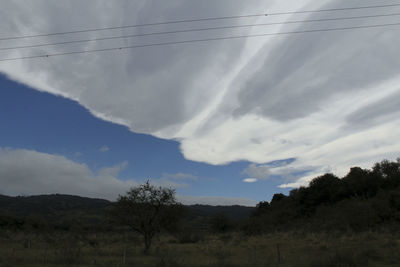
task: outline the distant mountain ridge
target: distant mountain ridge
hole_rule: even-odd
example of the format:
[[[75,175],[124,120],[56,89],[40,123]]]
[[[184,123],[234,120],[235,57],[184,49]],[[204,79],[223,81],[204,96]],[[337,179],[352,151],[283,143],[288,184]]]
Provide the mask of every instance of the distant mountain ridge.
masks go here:
[[[112,204],[109,200],[91,198],[69,195],[55,194],[53,195],[22,196],[13,197],[0,195],[0,211],[7,212],[17,216],[46,215],[43,217],[47,217],[63,211],[82,210],[95,210],[104,209]]]
[[[0,215],[5,214],[22,217],[29,216],[39,216],[50,219],[50,220],[62,217],[66,214],[76,213],[95,214],[104,214],[107,208],[111,206],[113,202],[107,200],[101,199],[84,197],[72,195],[56,194],[52,194],[48,195],[22,196],[15,197],[0,195]],[[230,220],[239,220],[248,218],[255,208],[235,205],[233,206],[221,206],[199,205],[189,205],[191,206],[186,206],[188,210],[188,217],[194,218],[203,217],[210,217],[219,214],[225,214]]]

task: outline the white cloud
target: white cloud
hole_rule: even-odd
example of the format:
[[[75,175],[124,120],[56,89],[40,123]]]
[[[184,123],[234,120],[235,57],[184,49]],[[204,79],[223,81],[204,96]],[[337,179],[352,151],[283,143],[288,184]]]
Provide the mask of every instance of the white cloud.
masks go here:
[[[245,174],[249,176],[249,177],[256,178],[255,180],[250,178],[251,181],[252,180],[254,182],[258,180],[267,180],[270,176],[271,175],[270,166],[266,165],[250,164],[243,172],[243,174]],[[249,179],[246,180],[248,180],[247,183],[249,180]]]
[[[254,183],[258,181],[258,179],[256,178],[247,178],[243,179],[243,182],[248,183]]]
[[[30,150],[20,149],[0,148],[0,194],[9,195],[25,195],[54,194],[59,193],[106,199],[113,201],[120,195],[126,193],[130,188],[139,184],[137,181],[131,180],[123,181],[118,179],[118,175],[127,165],[127,161],[115,166],[100,169],[94,173],[86,164],[78,163],[59,155],[54,155]],[[238,205],[253,206],[256,204],[254,200],[243,198],[224,197],[212,196],[201,196],[203,197],[177,195],[177,199],[184,204],[231,205]],[[182,187],[182,183],[176,183],[162,178],[157,180],[151,180],[151,184],[162,186],[171,186],[174,188]],[[185,174],[190,179],[194,178],[188,174]],[[178,178],[183,175],[177,175]]]
[[[198,177],[188,173],[184,173],[181,172],[172,174],[166,173],[162,174],[162,176],[158,178],[151,178],[147,180],[149,180],[151,184],[158,186],[166,187],[176,189],[182,188],[186,188],[190,186],[190,182],[197,181]]]
[[[197,181],[198,177],[191,174],[185,173],[178,173],[172,174],[164,173],[160,178],[156,179],[152,179],[151,182],[156,185],[177,189],[180,188],[186,188],[190,186],[189,182]]]
[[[187,183],[179,182],[169,179],[162,177],[161,178],[155,179],[150,180],[151,183],[157,186],[165,187],[174,189],[185,188],[189,187],[189,184]]]
[[[303,177],[310,173],[314,173],[322,169],[318,166],[308,166],[296,164],[296,159],[289,159],[287,160],[274,161],[269,163],[263,164],[249,164],[249,166],[243,170],[242,174],[250,176],[252,178],[247,178],[243,180],[243,182],[252,183],[259,182],[257,181],[267,180],[271,178],[271,176],[279,177],[280,180],[285,181],[293,181]]]
[[[105,146],[103,146],[100,148],[99,149],[100,152],[106,152],[110,151],[110,148],[109,147],[104,145]]]
[[[59,155],[54,155],[30,150],[18,149],[6,149],[0,148],[0,194],[15,195],[53,194],[57,193],[77,195],[115,200],[119,194],[124,194],[131,187],[138,184],[133,181],[122,181],[117,178],[119,172],[125,168],[126,163],[111,167],[101,169],[95,173],[85,164],[78,163]]]
[[[339,175],[346,172],[350,166],[370,167],[376,160],[399,157],[400,145],[398,141],[400,120],[399,113],[400,55],[397,50],[400,37],[397,27],[389,27],[352,31],[343,31],[185,45],[141,49],[121,52],[59,57],[24,61],[0,63],[0,71],[12,78],[40,90],[64,96],[77,101],[98,117],[125,125],[135,132],[146,133],[162,138],[180,140],[182,152],[187,159],[214,164],[222,164],[239,160],[246,160],[260,164],[283,158],[297,158],[289,167],[298,170],[311,166],[312,170],[292,184],[304,183],[312,176],[329,170]],[[265,12],[375,5],[377,1],[367,0],[326,0],[256,1],[185,1],[181,0],[161,1],[99,1],[88,3],[82,1],[58,2],[48,0],[28,1],[4,0],[2,4],[0,29],[4,36],[36,32],[54,32],[76,29],[122,25],[189,18],[247,14]],[[0,53],[1,58],[51,52],[65,52],[84,49],[99,49],[104,47],[217,36],[365,25],[394,22],[396,18],[385,17],[309,24],[294,24],[278,27],[262,27],[206,33],[119,40],[112,43],[101,42]],[[258,20],[264,22],[306,19],[385,13],[387,9],[356,11],[289,16],[265,17]],[[171,24],[147,29],[129,29],[114,31],[112,35],[168,30]],[[52,42],[62,38],[53,36],[31,42]],[[77,34],[74,38],[93,38],[96,34]],[[244,19],[227,24],[247,23],[256,21]],[[21,45],[23,39],[6,45]],[[400,8],[391,8],[390,12],[397,12]],[[178,25],[184,29],[194,25]],[[212,25],[204,22],[200,27]]]
[[[177,200],[186,205],[192,205],[196,204],[211,205],[216,206],[214,205],[226,206],[235,205],[250,206],[254,206],[258,203],[257,202],[251,199],[243,198],[221,197],[215,196],[193,196],[177,195]]]

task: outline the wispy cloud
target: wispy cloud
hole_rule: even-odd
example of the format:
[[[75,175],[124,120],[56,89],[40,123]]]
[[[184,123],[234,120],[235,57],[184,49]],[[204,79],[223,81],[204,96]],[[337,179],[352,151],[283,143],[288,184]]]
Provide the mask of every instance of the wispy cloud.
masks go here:
[[[213,205],[235,205],[250,206],[254,206],[258,203],[252,199],[244,198],[225,197],[221,196],[194,196],[178,195],[177,197],[178,201],[182,202],[183,204],[190,205],[196,204]]]
[[[248,183],[254,183],[258,181],[258,179],[256,178],[246,178],[242,180],[243,182]]]
[[[190,186],[190,183],[195,181],[199,178],[198,177],[188,173],[179,173],[171,174],[165,173],[159,178],[149,180],[154,184],[160,186],[168,187],[176,189],[181,188],[185,188]]]
[[[137,186],[140,182],[133,180],[123,181],[118,178],[119,173],[127,167],[127,162],[123,162],[117,165],[100,169],[96,172],[93,171],[85,164],[75,162],[61,155],[54,155],[31,150],[20,149],[0,148],[0,194],[11,195],[22,195],[53,194],[57,193],[68,194],[107,199],[114,201],[119,195],[127,192],[130,187]],[[217,196],[191,196],[177,195],[178,200],[185,204],[231,205],[238,205],[253,206],[257,203],[252,199]],[[167,184],[171,182],[163,179],[151,181],[155,185],[165,186],[170,185],[175,188],[180,184]],[[193,177],[187,174],[186,177]]]
[[[258,180],[267,180],[270,176],[271,175],[270,166],[265,164],[264,165],[260,164],[250,164],[242,173],[252,178],[245,179],[247,180],[244,182],[250,182],[248,181],[255,182]]]
[[[106,152],[110,151],[110,148],[109,147],[104,145],[105,146],[103,146],[100,148],[99,149],[100,152]]]
[[[135,132],[150,134],[161,138],[179,140],[181,151],[187,159],[217,165],[242,160],[261,164],[283,158],[298,158],[291,166],[296,169],[313,166],[312,171],[297,179],[300,184],[305,178],[328,169],[339,174],[346,172],[350,166],[359,165],[366,168],[381,158],[398,158],[400,129],[399,105],[400,57],[398,46],[400,38],[396,27],[290,35],[273,38],[244,39],[188,45],[157,47],[138,50],[127,50],[122,53],[98,53],[82,56],[68,56],[2,63],[0,70],[11,78],[40,90],[64,96],[77,101],[100,118],[125,125]],[[129,1],[115,0],[110,7],[107,0],[98,0],[95,4],[79,1],[69,4],[46,0],[32,2],[4,0],[1,28],[4,36],[24,35],[27,29],[37,32],[59,32],[71,26],[71,20],[76,25],[115,25],[145,22],[141,18],[157,17],[166,21],[181,18],[207,17],[256,13],[261,10],[282,11],[306,10],[348,7],[348,0],[302,0],[249,2],[236,0],[206,1],[193,1],[175,0],[173,5],[166,1]],[[301,23],[268,28],[269,33],[310,29],[389,23],[396,18],[351,20],[333,21],[322,24],[309,24]],[[36,53],[67,52],[72,48],[65,46],[42,49],[7,51],[1,57],[17,57]],[[218,36],[265,33],[265,28],[220,31]],[[73,50],[101,49],[105,43],[94,42],[89,44],[77,44]],[[351,6],[375,5],[375,0],[356,0],[351,2]],[[130,45],[137,41],[125,38],[115,45]],[[184,35],[183,39],[200,38],[199,33]],[[308,15],[309,19],[318,19],[319,13]],[[166,36],[152,41],[171,41]],[[267,167],[260,177],[267,177]],[[43,42],[51,42],[50,38],[43,38]],[[84,37],[89,39],[95,35],[89,34]],[[19,40],[14,45],[24,45]],[[281,21],[292,19],[288,16]]]
[[[256,182],[270,179],[272,177],[278,177],[282,181],[292,181],[300,178],[309,173],[314,171],[319,168],[312,166],[295,166],[296,159],[290,157],[289,159],[273,161],[268,163],[262,164],[257,164],[253,163],[248,165],[242,172],[242,175],[246,175],[249,177],[243,180],[243,182],[250,183],[254,183]]]
[[[163,178],[175,180],[197,180],[198,178],[198,177],[188,173],[178,173],[172,174],[164,173],[163,176]]]
[[[82,156],[83,154],[80,152],[75,152],[73,155],[73,157],[77,158]]]

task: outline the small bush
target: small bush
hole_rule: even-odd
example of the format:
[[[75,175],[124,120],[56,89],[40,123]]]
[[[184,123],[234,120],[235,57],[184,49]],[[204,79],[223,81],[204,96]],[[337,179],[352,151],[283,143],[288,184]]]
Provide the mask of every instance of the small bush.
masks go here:
[[[178,234],[177,233],[176,238],[177,238],[179,243],[182,244],[197,243],[204,240],[204,236],[200,233],[194,232],[182,232]]]
[[[222,233],[224,233],[228,231],[232,228],[232,224],[229,219],[225,214],[217,214],[211,218],[210,221],[211,230],[215,232]]]
[[[334,254],[329,254],[318,258],[318,257],[312,260],[310,266],[313,267],[322,267],[320,266],[329,267],[359,267],[368,265],[368,260],[367,256],[362,253],[356,253],[351,250],[340,250],[333,253]]]

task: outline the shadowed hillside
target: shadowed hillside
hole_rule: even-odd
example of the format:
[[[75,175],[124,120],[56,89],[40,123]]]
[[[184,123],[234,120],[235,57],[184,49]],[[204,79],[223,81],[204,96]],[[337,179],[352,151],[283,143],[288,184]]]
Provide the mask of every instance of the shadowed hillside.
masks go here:
[[[54,195],[22,196],[14,197],[4,196],[0,195],[0,210],[11,213],[17,216],[21,216],[40,215],[50,219],[55,216],[61,213],[79,210],[92,211],[100,211],[111,205],[111,202],[106,200],[81,197],[69,195],[56,194]]]
[[[95,228],[99,226],[109,226],[108,213],[108,209],[112,207],[112,202],[102,199],[96,199],[69,195],[56,194],[52,195],[24,196],[12,197],[0,195],[0,227],[12,224],[17,224],[19,228],[30,224],[34,221],[40,221],[41,224],[49,224],[64,229],[68,229],[74,225],[86,228]],[[254,210],[252,207],[236,206],[220,206],[198,205],[185,206],[185,216],[190,223],[197,228],[205,228],[212,217],[221,214],[227,217],[229,220],[236,221],[247,219]],[[13,222],[17,219],[18,223]]]

